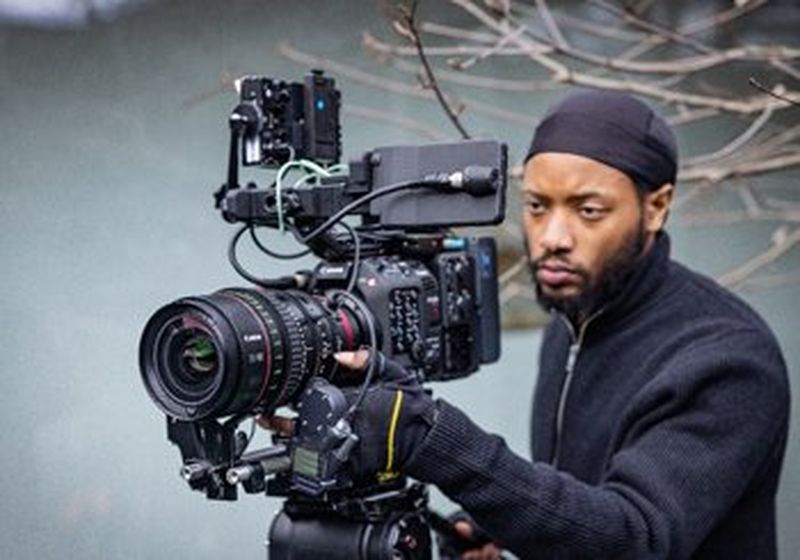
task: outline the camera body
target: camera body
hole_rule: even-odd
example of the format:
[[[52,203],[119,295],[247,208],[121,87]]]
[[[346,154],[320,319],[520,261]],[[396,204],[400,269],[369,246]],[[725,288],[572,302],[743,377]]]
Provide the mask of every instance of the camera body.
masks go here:
[[[272,558],[300,558],[297,539],[323,547],[341,538],[343,558],[429,557],[425,487],[399,479],[369,485],[350,477],[348,456],[358,437],[349,422],[357,404],[347,403],[341,387],[367,385],[374,373],[370,367],[365,379],[339,369],[333,354],[368,346],[416,374],[421,381],[461,378],[500,358],[500,335],[496,250],[493,238],[455,236],[450,227],[495,225],[505,217],[506,147],[492,140],[376,148],[351,161],[346,172],[337,163],[340,155],[339,96],[333,80],[316,71],[299,84],[248,76],[239,81],[240,101],[228,119],[231,133],[227,180],[215,194],[215,203],[225,221],[242,225],[229,245],[230,264],[254,286],[182,298],[159,309],[146,324],[140,344],[140,369],[148,394],[167,417],[168,439],[179,447],[183,460],[182,475],[192,489],[203,491],[209,499],[236,500],[237,488],[287,497],[282,514],[274,522],[270,537]],[[263,279],[252,276],[239,264],[235,246],[247,231],[259,248],[274,256],[257,238],[257,228],[287,229],[321,260],[313,269],[282,278]],[[274,437],[272,447],[247,452],[249,437],[237,428],[246,417],[271,414],[286,405],[297,412],[295,435]],[[243,165],[279,169],[274,182],[266,187],[239,184],[239,159]],[[282,184],[286,170],[299,165],[314,171],[290,187]]]
[[[388,357],[411,370],[418,371],[422,380],[444,380],[466,376],[476,371],[480,364],[497,361],[500,352],[499,317],[497,310],[496,251],[492,238],[451,238],[448,248],[442,247],[427,258],[411,257],[400,254],[370,257],[361,262],[355,292],[373,313],[378,332],[379,348]],[[318,265],[314,272],[311,289],[320,293],[333,289],[344,289],[353,262],[330,263],[325,262]]]

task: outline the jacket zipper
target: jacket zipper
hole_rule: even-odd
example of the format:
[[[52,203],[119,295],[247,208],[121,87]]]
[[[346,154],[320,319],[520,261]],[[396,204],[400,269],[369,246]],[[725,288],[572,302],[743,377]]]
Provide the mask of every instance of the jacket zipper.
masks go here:
[[[585,333],[590,322],[596,318],[603,310],[599,310],[581,324],[581,326],[578,334],[576,338],[574,327],[566,317],[561,316],[568,327],[572,342],[569,348],[565,370],[565,376],[561,387],[558,404],[556,420],[556,432],[551,464],[556,467],[558,466],[559,457],[563,427],[565,409],[567,400],[572,382],[574,369],[583,341]]]

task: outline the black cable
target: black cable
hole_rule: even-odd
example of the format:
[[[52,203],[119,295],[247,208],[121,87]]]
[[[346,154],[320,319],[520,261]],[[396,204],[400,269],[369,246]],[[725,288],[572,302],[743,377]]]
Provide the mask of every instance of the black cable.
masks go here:
[[[351,271],[346,291],[349,293],[353,293],[359,275],[360,261],[360,255],[361,249],[359,235],[354,229],[354,228],[345,222],[341,222],[338,224],[346,229],[353,239],[354,248]]]
[[[235,271],[244,279],[252,283],[267,289],[278,289],[294,287],[296,283],[294,279],[290,277],[286,277],[273,280],[262,279],[254,276],[247,271],[239,262],[236,252],[236,247],[243,233],[252,226],[249,224],[245,224],[236,232],[229,243],[228,252],[228,259]]]
[[[310,233],[300,239],[301,242],[306,243],[327,230],[342,219],[343,217],[356,208],[376,198],[404,189],[425,188],[443,187],[449,184],[441,178],[427,179],[407,181],[382,187],[363,196],[348,204],[343,207]]]
[[[241,459],[251,443],[254,437],[255,433],[256,422],[256,418],[257,417],[253,416],[251,422],[250,431],[247,438],[245,443],[242,448],[238,453],[235,458],[237,460]]]
[[[251,237],[255,245],[263,252],[269,256],[277,259],[286,260],[290,260],[303,257],[311,253],[311,249],[306,249],[296,253],[284,254],[278,253],[266,247],[257,236],[255,226],[251,226],[250,231]]]
[[[306,243],[329,229],[343,218],[352,210],[372,200],[400,190],[418,188],[431,188],[444,186],[448,184],[440,178],[427,179],[407,181],[382,187],[363,196],[347,204],[308,234],[299,238],[300,242]],[[310,249],[293,254],[279,254],[267,248],[257,237],[253,228],[250,232],[254,242],[265,254],[281,259],[290,259],[302,257],[310,253]],[[347,226],[348,230],[357,244],[357,235],[353,232],[351,227]]]
[[[346,298],[360,310],[367,324],[369,335],[369,362],[366,374],[356,399],[342,417],[349,420],[361,404],[373,379],[376,367],[376,356],[383,360],[382,355],[378,352],[377,343],[377,334],[371,311],[362,301],[350,293],[343,291],[337,291],[333,293],[340,297]]]
[[[341,221],[349,212],[371,200],[387,195],[400,190],[418,188],[429,188],[447,186],[447,182],[441,178],[434,178],[401,182],[383,187],[369,193],[344,206],[306,236],[298,238],[300,242],[306,244]],[[236,246],[245,230],[250,230],[253,240],[259,249],[272,257],[289,259],[304,256],[309,250],[292,255],[282,255],[275,253],[264,246],[254,233],[253,225],[248,223],[235,233],[229,245],[228,252],[229,261],[236,272],[247,281],[266,288],[274,288],[289,287],[293,284],[291,279],[267,280],[256,277],[249,273],[239,262],[236,253]],[[355,244],[360,247],[356,232],[351,232]],[[347,289],[351,291],[354,283]]]

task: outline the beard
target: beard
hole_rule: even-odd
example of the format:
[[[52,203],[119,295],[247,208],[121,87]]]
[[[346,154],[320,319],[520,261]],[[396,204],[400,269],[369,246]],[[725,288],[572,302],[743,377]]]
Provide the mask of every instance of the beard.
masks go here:
[[[529,260],[529,269],[536,288],[537,301],[547,311],[556,311],[565,315],[576,325],[621,293],[635,270],[644,250],[646,239],[644,224],[641,219],[636,228],[627,234],[618,250],[607,259],[598,272],[594,276],[587,270],[581,267],[574,267],[574,273],[580,277],[582,286],[577,294],[569,296],[546,295],[535,277],[541,261],[566,261],[557,253],[549,252],[534,260]],[[529,255],[527,236],[524,242]]]

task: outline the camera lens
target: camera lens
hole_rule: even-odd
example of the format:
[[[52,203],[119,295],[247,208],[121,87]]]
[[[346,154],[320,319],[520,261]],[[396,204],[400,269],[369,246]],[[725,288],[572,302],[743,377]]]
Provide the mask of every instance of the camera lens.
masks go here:
[[[182,355],[185,367],[192,375],[200,377],[213,371],[216,367],[216,362],[217,357],[212,339],[203,333],[192,337],[188,340],[183,348]]]
[[[356,314],[346,309],[332,309],[323,299],[303,292],[238,288],[231,288],[209,295],[184,298],[162,308],[147,322],[140,344],[140,369],[146,389],[158,407],[165,413],[177,419],[196,420],[249,412],[271,413],[278,407],[291,402],[309,377],[316,375],[329,377],[334,368],[333,353],[358,346],[361,332]]]

